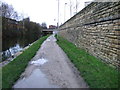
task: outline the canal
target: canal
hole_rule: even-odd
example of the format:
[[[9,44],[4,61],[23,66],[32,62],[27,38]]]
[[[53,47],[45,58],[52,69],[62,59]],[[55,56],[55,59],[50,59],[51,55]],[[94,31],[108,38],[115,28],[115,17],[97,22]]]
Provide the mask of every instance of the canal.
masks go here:
[[[4,61],[9,59],[7,58],[11,58],[10,57],[18,52],[23,50],[25,46],[26,47],[27,46],[38,39],[37,37],[35,38],[31,38],[33,37],[29,38],[31,37],[27,38],[10,38],[3,40],[2,41],[2,59],[0,59],[1,60]],[[1,62],[2,61],[0,61],[0,62]]]

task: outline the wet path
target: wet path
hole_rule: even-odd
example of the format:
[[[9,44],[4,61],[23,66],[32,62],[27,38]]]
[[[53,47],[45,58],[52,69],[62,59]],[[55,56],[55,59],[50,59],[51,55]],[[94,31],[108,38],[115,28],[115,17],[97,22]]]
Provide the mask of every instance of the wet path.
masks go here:
[[[29,62],[28,66],[25,71],[21,76],[21,78],[17,81],[13,87],[16,88],[84,88],[88,87],[84,81],[79,75],[79,74],[72,64],[71,63],[66,55],[62,50],[56,43],[56,39],[55,39],[54,35],[52,35],[45,41],[44,42],[41,47],[38,51],[34,58]]]

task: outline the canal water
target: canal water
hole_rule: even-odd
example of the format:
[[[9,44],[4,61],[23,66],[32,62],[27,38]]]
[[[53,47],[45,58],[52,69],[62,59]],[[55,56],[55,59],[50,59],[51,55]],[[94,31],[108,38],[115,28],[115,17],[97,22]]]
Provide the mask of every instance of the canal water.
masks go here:
[[[9,38],[8,39],[2,40],[2,61],[4,61],[11,57],[13,55],[20,51],[22,51],[24,47],[28,46],[30,44],[38,39],[39,38],[11,38],[13,39]],[[1,61],[0,60],[0,62],[1,62]]]

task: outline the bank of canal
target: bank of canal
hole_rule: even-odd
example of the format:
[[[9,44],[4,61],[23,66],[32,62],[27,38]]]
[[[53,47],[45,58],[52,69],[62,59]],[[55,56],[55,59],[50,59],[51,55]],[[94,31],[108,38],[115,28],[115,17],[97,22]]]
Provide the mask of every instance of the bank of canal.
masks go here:
[[[1,60],[3,61],[0,61],[0,62],[5,61],[9,61],[9,57],[10,58],[16,54],[17,53],[23,50],[24,48],[32,43],[38,39],[38,37],[35,38],[31,37],[28,38],[22,37],[18,38],[7,38],[2,40],[2,49],[1,56],[2,54],[2,59],[0,59]]]
[[[19,37],[21,38],[7,38],[2,40],[2,51],[0,53],[2,57],[0,57],[0,67],[1,67],[7,64],[12,60],[22,53],[22,52],[30,46],[37,40],[40,38],[36,37],[32,38],[34,37],[27,38],[23,37]]]

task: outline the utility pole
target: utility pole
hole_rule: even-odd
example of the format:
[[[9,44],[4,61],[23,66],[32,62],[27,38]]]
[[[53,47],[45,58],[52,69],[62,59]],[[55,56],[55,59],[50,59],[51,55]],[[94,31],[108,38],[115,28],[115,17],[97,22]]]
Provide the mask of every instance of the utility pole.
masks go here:
[[[70,1],[70,19],[72,15],[72,9],[71,0]]]
[[[58,30],[59,28],[59,0],[58,1]]]
[[[78,5],[77,0],[76,1],[76,15],[77,13],[77,9]]]
[[[66,7],[67,3],[65,3],[64,10],[64,23],[66,20]]]

